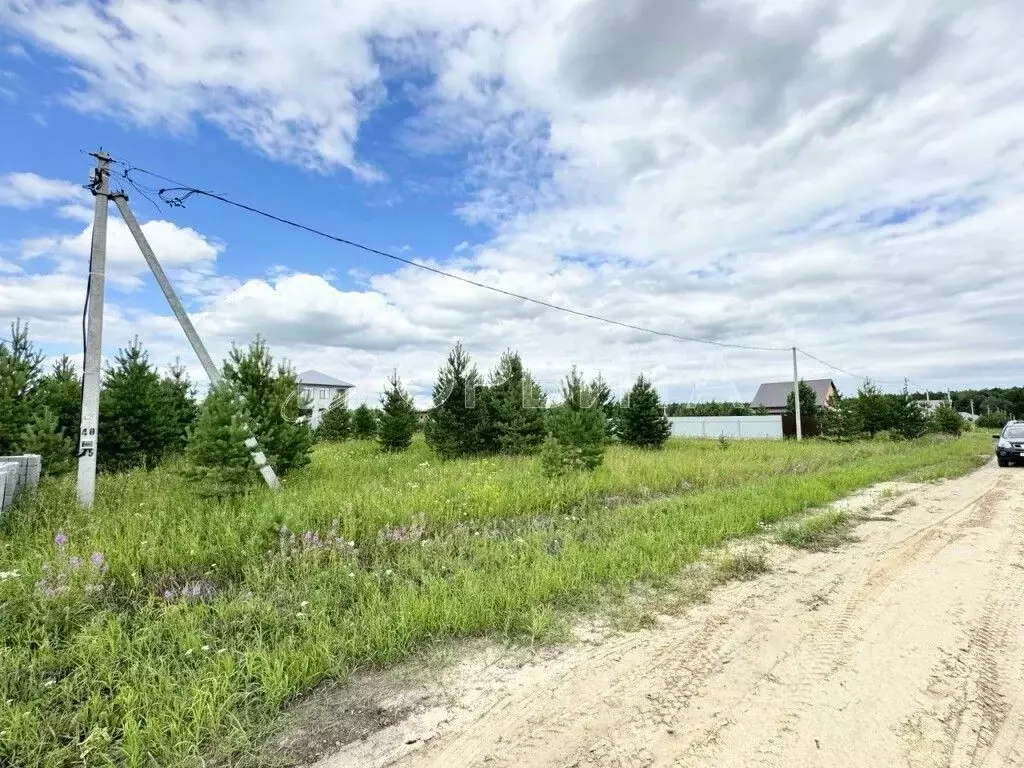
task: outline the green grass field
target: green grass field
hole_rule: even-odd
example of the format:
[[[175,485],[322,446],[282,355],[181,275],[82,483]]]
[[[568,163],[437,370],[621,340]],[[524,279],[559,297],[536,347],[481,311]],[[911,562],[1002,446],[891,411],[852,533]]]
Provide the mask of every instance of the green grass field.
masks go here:
[[[446,638],[490,633],[542,637],[561,610],[585,608],[605,591],[639,581],[659,583],[711,547],[878,481],[899,477],[922,480],[963,474],[988,457],[988,433],[974,432],[958,440],[899,443],[880,441],[837,445],[820,442],[734,443],[672,441],[661,453],[611,447],[599,472],[551,481],[541,475],[537,459],[501,458],[439,462],[420,441],[407,454],[382,456],[367,442],[319,447],[311,466],[288,479],[281,493],[260,490],[237,502],[214,503],[198,498],[171,468],[100,478],[96,509],[86,513],[75,506],[71,478],[45,485],[0,522],[0,766],[137,766],[244,765],[273,728],[282,706],[326,678],[345,678],[355,667],[393,663],[415,649]]]

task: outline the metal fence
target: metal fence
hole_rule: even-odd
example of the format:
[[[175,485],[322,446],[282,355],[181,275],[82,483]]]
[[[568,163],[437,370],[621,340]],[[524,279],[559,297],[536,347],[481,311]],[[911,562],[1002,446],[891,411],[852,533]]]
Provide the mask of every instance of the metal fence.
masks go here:
[[[778,415],[760,415],[755,416],[691,417],[669,417],[673,436],[678,437],[705,438],[717,438],[722,437],[742,439],[783,439],[782,417]]]
[[[41,473],[41,456],[32,454],[18,456],[0,456],[0,515],[10,507],[19,493],[26,488],[37,486]]]

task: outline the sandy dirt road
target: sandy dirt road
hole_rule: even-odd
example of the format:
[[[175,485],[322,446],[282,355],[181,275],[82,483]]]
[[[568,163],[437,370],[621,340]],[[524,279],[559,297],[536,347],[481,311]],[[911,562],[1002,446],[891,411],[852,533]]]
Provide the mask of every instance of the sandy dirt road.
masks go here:
[[[832,552],[814,553],[772,548],[772,571],[751,582],[734,582],[713,592],[708,602],[661,620],[656,628],[604,637],[543,653],[525,663],[503,664],[500,652],[482,653],[455,666],[409,718],[318,762],[319,768],[427,768],[551,768],[683,766],[857,766],[1024,766],[1024,470],[988,466],[964,478],[938,484],[879,488],[846,502],[871,514],[854,532],[859,540]]]

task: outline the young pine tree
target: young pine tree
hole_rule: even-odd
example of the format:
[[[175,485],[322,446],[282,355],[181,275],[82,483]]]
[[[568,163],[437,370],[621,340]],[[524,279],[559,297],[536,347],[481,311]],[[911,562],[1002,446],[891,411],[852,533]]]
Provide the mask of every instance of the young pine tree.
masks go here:
[[[51,372],[40,381],[35,393],[36,408],[49,408],[56,417],[58,432],[77,444],[78,429],[80,425],[81,403],[81,382],[73,364],[69,357],[65,355],[54,362]]]
[[[619,437],[625,444],[646,448],[661,448],[671,434],[670,423],[663,413],[663,409],[657,392],[651,383],[641,374],[629,394],[628,401],[620,407],[618,430]]]
[[[376,410],[363,403],[358,406],[352,413],[352,434],[355,439],[374,439],[377,433],[378,415]]]
[[[426,442],[443,458],[451,458],[473,454],[485,449],[487,438],[487,416],[477,399],[477,390],[480,384],[479,374],[459,342],[450,353],[444,366],[440,369],[433,391],[433,405],[425,426]]]
[[[927,416],[917,402],[911,399],[906,386],[902,394],[892,399],[891,406],[892,428],[898,436],[908,440],[919,438],[927,432],[928,426]]]
[[[74,459],[74,446],[70,438],[61,432],[56,414],[47,407],[42,407],[37,409],[32,419],[22,432],[19,443],[20,453],[40,454],[42,463],[42,474],[55,477],[71,470]]]
[[[610,387],[599,372],[597,377],[591,381],[589,388],[593,404],[603,412],[605,433],[606,439],[610,440],[615,436],[616,424],[617,404],[612,394]]]
[[[33,394],[41,378],[43,355],[28,338],[28,326],[18,321],[11,324],[11,344],[0,341],[0,456],[16,453],[21,434],[32,419]]]
[[[228,384],[222,383],[211,389],[201,407],[194,427],[190,430],[185,454],[189,464],[185,477],[197,486],[201,494],[213,497],[225,497],[243,493],[258,477],[258,470],[244,444],[251,435],[247,425],[250,419],[241,400]]]
[[[837,391],[829,407],[821,409],[820,422],[822,436],[836,440],[847,440],[854,439],[863,431],[859,419],[859,413],[856,406],[856,399],[844,397]]]
[[[396,371],[388,380],[381,402],[382,407],[377,426],[377,438],[381,448],[387,451],[403,451],[409,447],[418,422],[418,417],[412,398],[402,386]]]
[[[804,425],[819,424],[821,417],[820,409],[815,392],[802,378],[799,382],[801,420]],[[795,396],[791,390],[787,396],[785,415],[795,417]]]
[[[224,365],[224,381],[241,398],[248,416],[250,428],[277,474],[283,476],[308,464],[313,442],[312,431],[302,418],[303,404],[299,396],[297,379],[293,371],[285,365],[275,366],[265,341],[258,337],[244,350],[234,347]]]
[[[136,467],[154,468],[173,447],[174,427],[160,377],[149,361],[148,355],[137,338],[116,355],[114,364],[106,369],[100,398],[98,464],[103,470],[120,471]]]
[[[541,445],[545,437],[544,410],[544,393],[523,365],[520,355],[516,352],[506,351],[502,356],[497,367],[492,373],[487,393],[488,425],[492,438],[486,448],[508,454],[523,454],[535,452]]]
[[[315,431],[315,436],[318,441],[327,442],[335,442],[342,441],[350,437],[352,429],[352,417],[347,405],[347,396],[344,391],[340,391],[335,396],[328,409],[323,415],[320,422]]]
[[[947,404],[941,404],[932,415],[931,423],[933,427],[937,432],[954,436],[958,436],[967,430],[967,421],[954,408]]]
[[[865,379],[857,394],[855,409],[856,416],[863,431],[872,437],[879,432],[892,427],[892,415],[890,405],[890,399],[869,379]]]
[[[168,455],[181,453],[185,448],[188,437],[188,432],[194,424],[199,410],[195,398],[195,389],[184,367],[177,362],[169,368],[168,374],[160,381],[168,420],[168,442],[167,451]]]
[[[606,439],[605,415],[594,399],[592,388],[587,386],[575,366],[566,377],[562,387],[563,401],[548,412],[548,436],[541,450],[541,465],[545,474],[552,477],[572,471],[596,469],[602,462]]]

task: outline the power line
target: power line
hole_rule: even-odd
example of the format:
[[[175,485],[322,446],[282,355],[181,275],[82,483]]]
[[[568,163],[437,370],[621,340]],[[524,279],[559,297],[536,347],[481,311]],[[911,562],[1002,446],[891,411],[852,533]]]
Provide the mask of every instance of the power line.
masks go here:
[[[810,353],[803,349],[798,347],[797,350],[805,356],[831,369],[856,379],[866,380],[872,378],[867,376],[863,376],[852,372],[834,365]]]
[[[786,351],[790,347],[772,347],[725,342],[701,338],[654,329],[575,309],[497,287],[396,255],[298,222],[250,205],[232,200],[222,195],[198,188],[142,168],[115,161],[124,167],[123,177],[143,195],[144,191],[130,175],[134,172],[143,173],[177,186],[157,190],[158,197],[165,203],[173,207],[183,207],[188,198],[194,195],[203,196],[320,237],[444,277],[509,297],[561,312],[619,327],[685,342],[690,342],[751,351]]]
[[[865,381],[869,379],[876,382],[889,383],[902,383],[898,380],[892,379],[885,379],[861,375],[834,365],[798,347],[798,352],[811,359],[831,369],[853,378]],[[917,387],[927,391],[928,387],[922,387],[921,382],[916,381],[908,377],[904,379],[904,383],[912,384]],[[935,390],[936,386],[930,389]]]

